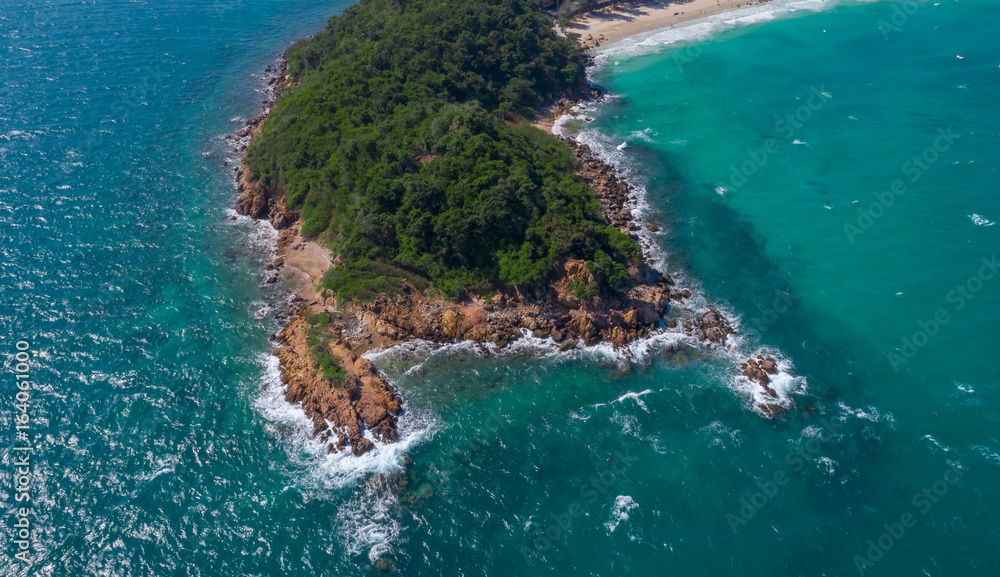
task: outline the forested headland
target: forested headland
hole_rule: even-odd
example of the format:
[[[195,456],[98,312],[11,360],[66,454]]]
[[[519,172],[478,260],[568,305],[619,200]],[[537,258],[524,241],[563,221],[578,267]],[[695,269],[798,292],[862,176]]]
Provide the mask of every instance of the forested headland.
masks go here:
[[[398,283],[399,278],[428,282],[448,298],[499,288],[530,289],[544,285],[555,265],[568,258],[585,260],[594,283],[577,288],[581,298],[624,288],[630,283],[627,267],[640,264],[640,248],[630,236],[607,224],[592,190],[575,173],[578,161],[565,143],[527,123],[537,108],[587,85],[579,49],[574,40],[556,36],[550,19],[530,0],[363,0],[327,22],[324,30],[291,46],[285,53],[292,87],[279,98],[245,157],[250,179],[301,216],[303,234],[321,239],[338,258],[323,280],[326,287],[345,295],[375,294]]]

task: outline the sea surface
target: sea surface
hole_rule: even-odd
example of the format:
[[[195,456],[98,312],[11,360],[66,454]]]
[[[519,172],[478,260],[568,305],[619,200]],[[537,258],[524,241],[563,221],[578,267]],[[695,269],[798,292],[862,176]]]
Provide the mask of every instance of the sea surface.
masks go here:
[[[0,575],[163,576],[379,575],[374,561],[390,562],[398,575],[956,576],[1000,574],[1000,337],[1000,169],[1000,11],[987,0],[848,3],[780,0],[603,47],[591,78],[614,96],[559,122],[558,129],[589,144],[625,172],[637,190],[636,211],[660,230],[642,234],[657,262],[693,291],[689,315],[717,305],[740,327],[728,347],[708,350],[673,330],[619,352],[600,346],[558,354],[551,343],[525,338],[500,353],[465,344],[439,348],[419,343],[371,355],[405,398],[401,440],[360,458],[324,454],[301,410],[284,402],[270,340],[287,287],[263,284],[259,274],[275,243],[273,230],[233,216],[235,154],[223,137],[261,109],[265,69],[292,40],[316,31],[349,3],[295,0],[98,0],[0,3],[0,345],[4,366],[0,397]],[[788,410],[769,420],[755,407],[761,393],[739,375],[739,362],[758,353],[778,357],[783,371],[774,384]],[[28,562],[17,558],[20,520],[28,519]],[[19,374],[32,382],[29,401],[17,405]],[[17,471],[27,453],[30,475]]]

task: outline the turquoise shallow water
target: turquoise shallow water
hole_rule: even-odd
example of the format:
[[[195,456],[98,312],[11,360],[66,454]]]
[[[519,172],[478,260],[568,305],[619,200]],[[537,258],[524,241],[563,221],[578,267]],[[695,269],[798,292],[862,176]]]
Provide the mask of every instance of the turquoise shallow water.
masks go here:
[[[996,358],[1000,292],[981,262],[998,252],[1000,201],[996,192],[1000,60],[995,9],[981,0],[924,5],[889,30],[896,4],[890,2],[800,10],[769,21],[767,7],[740,13],[752,25],[700,24],[609,49],[594,79],[618,96],[564,126],[617,162],[645,192],[644,215],[665,231],[648,237],[684,281],[739,320],[746,336],[729,351],[704,351],[666,360],[661,351],[676,335],[634,348],[629,364],[600,348],[560,355],[526,341],[502,356],[485,356],[469,347],[396,349],[375,358],[406,398],[402,443],[361,459],[325,456],[307,439],[303,415],[281,400],[268,343],[280,290],[261,287],[257,275],[269,249],[269,233],[246,221],[225,222],[234,199],[222,136],[259,107],[259,73],[292,39],[315,30],[344,4],[273,0],[265,2],[27,3],[0,7],[0,337],[6,360],[0,438],[5,449],[0,475],[3,575],[373,575],[372,558],[389,554],[401,575],[850,575],[862,568],[871,575],[995,575],[1000,455]],[[30,340],[36,389],[30,405],[32,566],[14,559],[15,456],[15,340]],[[782,390],[797,408],[774,421],[760,417],[733,371],[736,361],[757,349],[777,353],[802,376]],[[904,190],[873,208],[898,179]],[[939,308],[949,319],[933,330]]]

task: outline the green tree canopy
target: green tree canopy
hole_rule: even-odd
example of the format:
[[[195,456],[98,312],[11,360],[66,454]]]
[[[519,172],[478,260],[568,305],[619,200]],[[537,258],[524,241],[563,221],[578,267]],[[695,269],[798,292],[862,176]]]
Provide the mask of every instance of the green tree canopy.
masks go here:
[[[561,141],[515,119],[535,114],[531,108],[554,99],[586,81],[576,44],[553,34],[550,21],[528,0],[363,0],[327,22],[325,30],[288,48],[289,75],[300,85],[282,97],[268,116],[261,136],[249,147],[246,159],[254,176],[273,194],[284,195],[290,208],[302,211],[304,235],[321,235],[345,262],[340,280],[380,262],[429,278],[443,293],[454,298],[469,288],[540,285],[561,256],[588,259],[610,285],[621,285],[623,265],[638,260],[638,248],[632,239],[605,225],[592,191],[573,174],[578,163]]]

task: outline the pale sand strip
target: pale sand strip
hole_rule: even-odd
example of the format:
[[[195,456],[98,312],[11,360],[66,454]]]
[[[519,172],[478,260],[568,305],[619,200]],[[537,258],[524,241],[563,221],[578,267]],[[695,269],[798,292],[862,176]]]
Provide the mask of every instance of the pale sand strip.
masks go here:
[[[574,19],[564,32],[580,35],[582,43],[587,47],[615,42],[631,36],[669,27],[673,25],[736,9],[752,4],[763,4],[763,2],[754,2],[730,0],[692,0],[685,2],[667,2],[660,0],[643,0],[634,8],[628,3],[595,11]]]
[[[296,225],[280,239],[276,253],[279,257],[283,258],[283,264],[277,267],[280,275],[293,280],[296,285],[296,293],[308,304],[313,304],[319,297],[318,286],[323,273],[331,266],[330,251],[315,241],[305,239],[298,231],[299,226]]]

